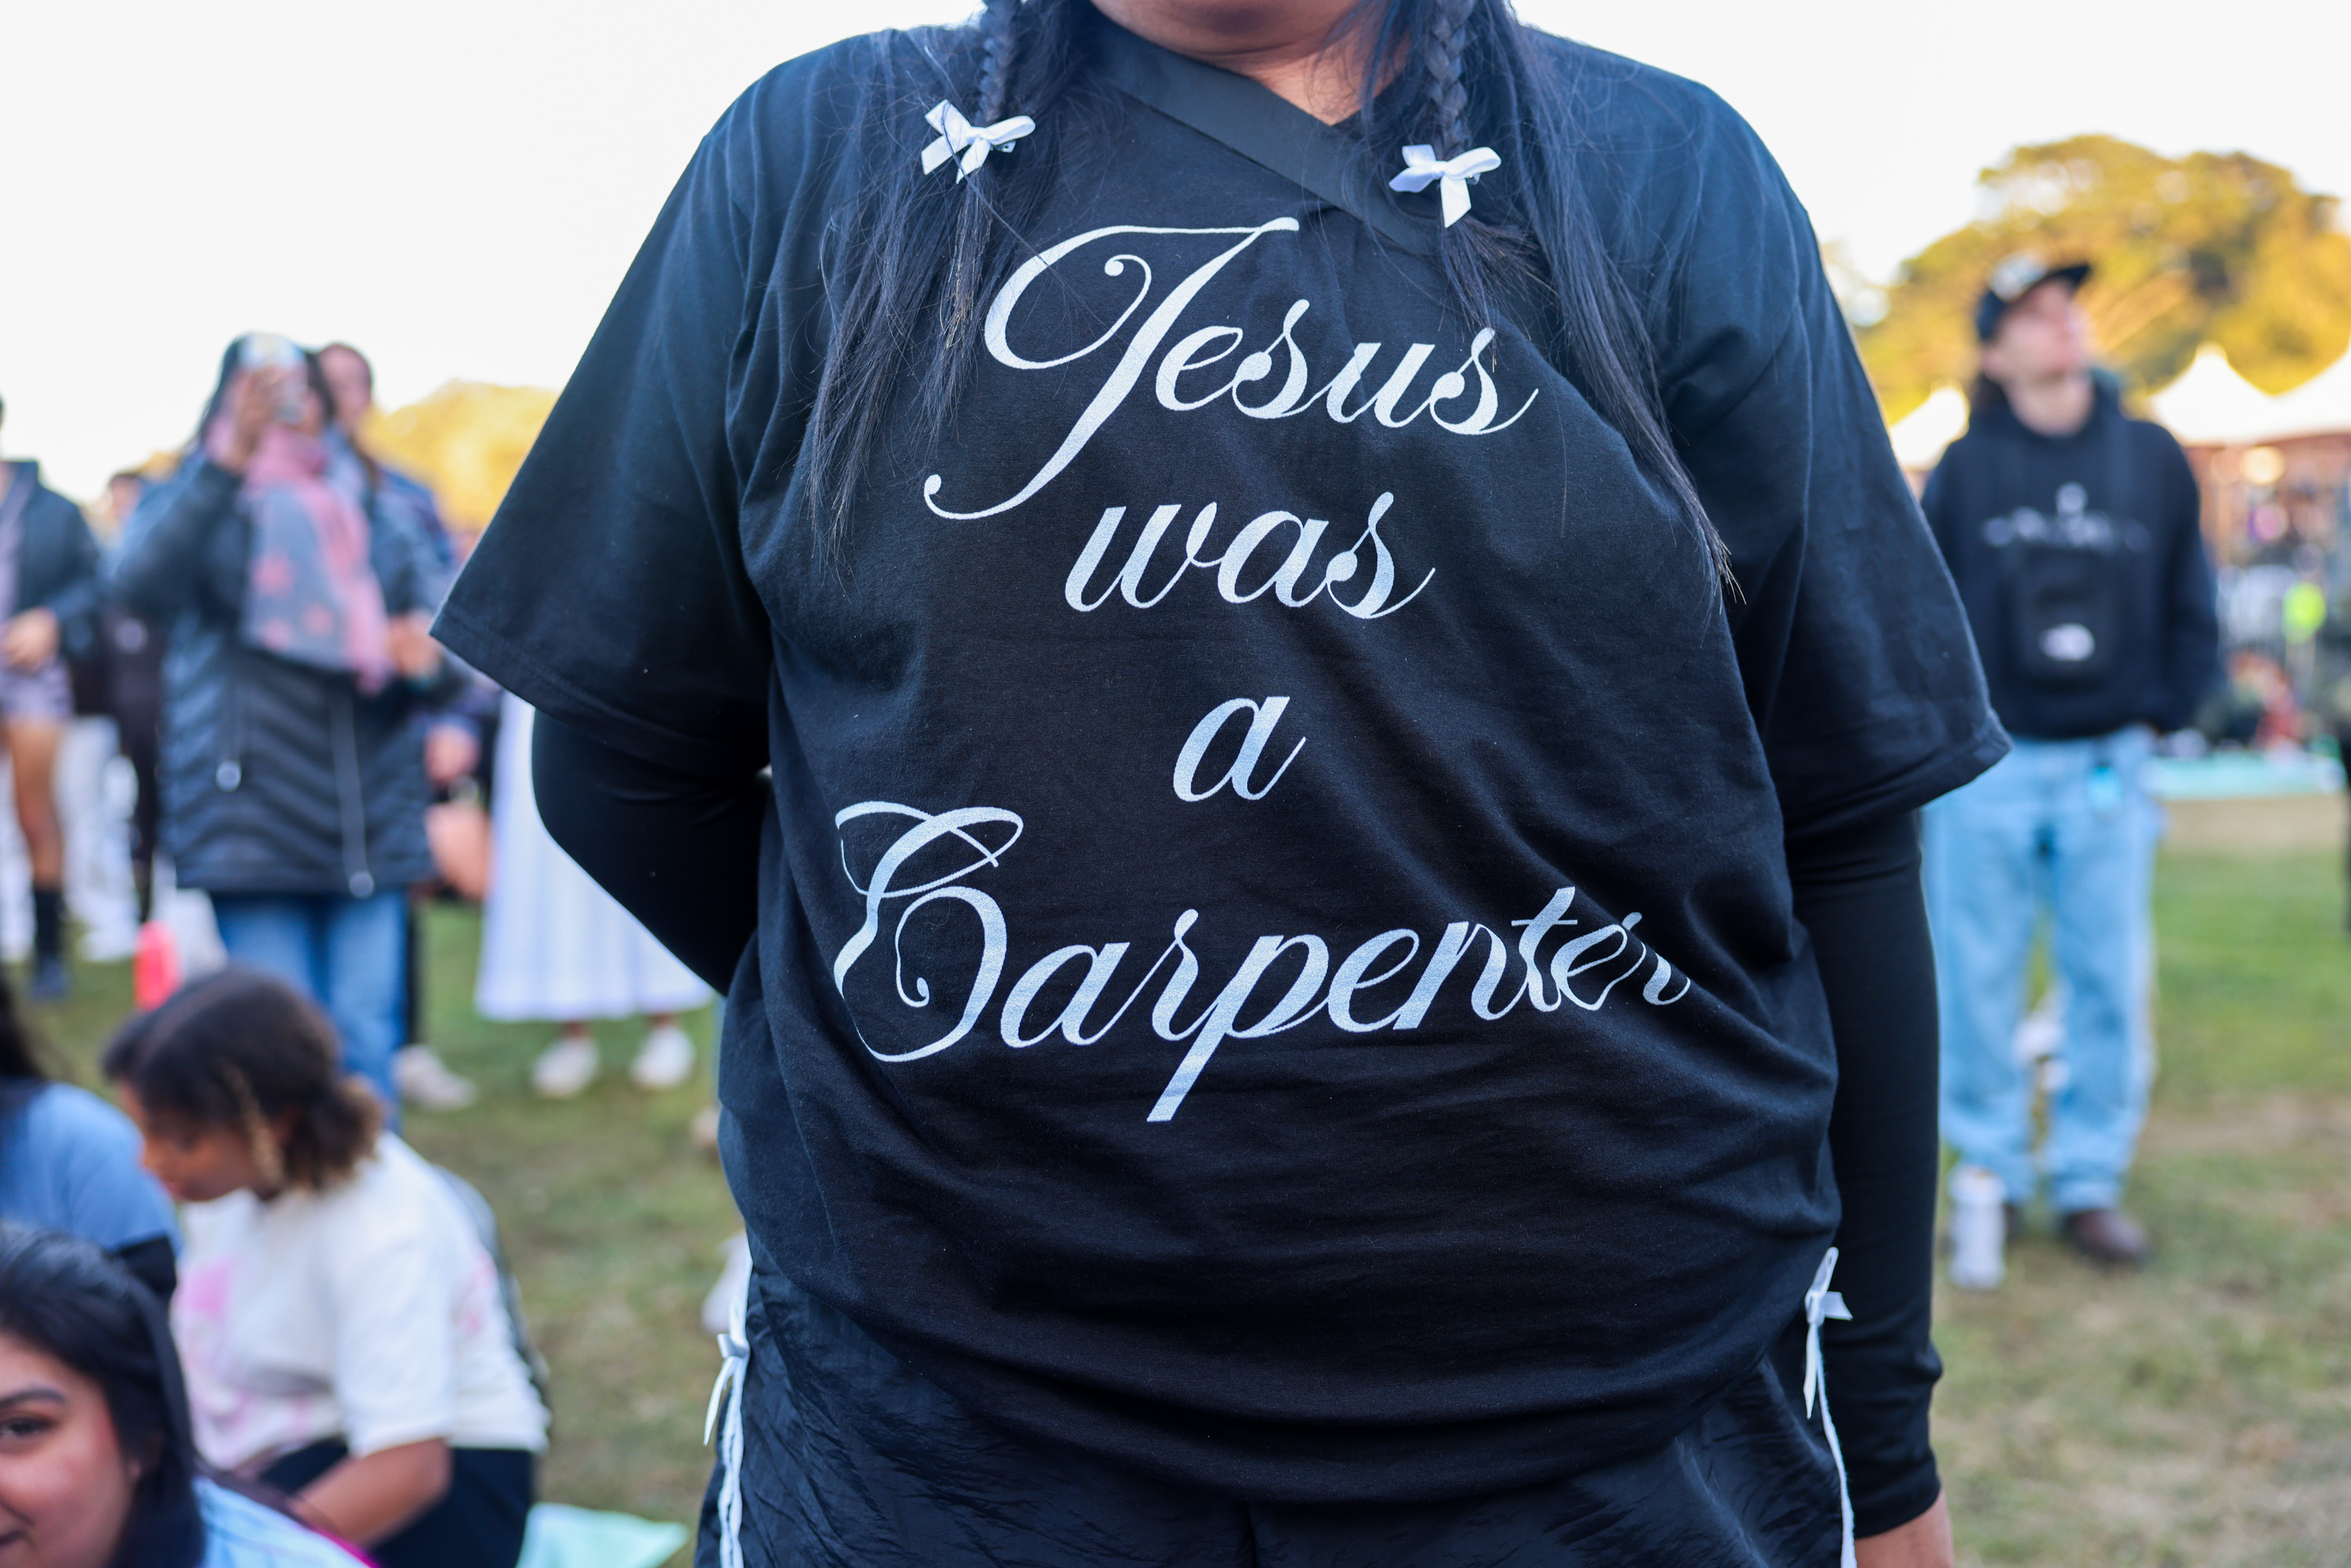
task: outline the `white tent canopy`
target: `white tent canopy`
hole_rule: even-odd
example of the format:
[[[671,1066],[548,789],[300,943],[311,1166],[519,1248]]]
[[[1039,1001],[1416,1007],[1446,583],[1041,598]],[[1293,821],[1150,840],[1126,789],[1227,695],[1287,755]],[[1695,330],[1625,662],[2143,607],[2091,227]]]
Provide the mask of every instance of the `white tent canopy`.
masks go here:
[[[2279,435],[2278,400],[2260,391],[2235,371],[2218,345],[2208,343],[2199,349],[2190,369],[2148,400],[2155,419],[2188,445],[2255,445]]]
[[[2351,432],[2351,352],[2346,352],[2315,378],[2279,396],[2273,401],[2272,439],[2307,434]]]
[[[2314,434],[2351,433],[2351,353],[2346,353],[2314,379],[2278,397],[2264,393],[2235,371],[2217,344],[2202,346],[2189,370],[2148,400],[2152,415],[2186,445],[2246,446]],[[1968,402],[1959,389],[1947,384],[1888,430],[1897,459],[1905,469],[1915,472],[1933,467],[1946,446],[1967,430]]]

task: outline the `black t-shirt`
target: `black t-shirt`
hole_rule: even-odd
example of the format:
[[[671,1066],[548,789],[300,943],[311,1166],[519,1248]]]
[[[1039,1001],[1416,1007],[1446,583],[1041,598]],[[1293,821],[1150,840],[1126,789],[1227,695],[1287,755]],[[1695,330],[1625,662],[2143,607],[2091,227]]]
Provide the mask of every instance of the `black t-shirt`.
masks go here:
[[[1028,229],[1036,252],[987,302],[986,336],[944,442],[931,444],[911,392],[894,407],[837,560],[819,549],[795,462],[827,326],[818,246],[872,157],[912,157],[925,136],[853,136],[883,38],[780,67],[729,110],[688,170],[442,618],[451,646],[566,725],[652,759],[774,770],[758,941],[735,983],[722,1071],[728,1172],[759,1256],[1000,1422],[1201,1485],[1272,1499],[1415,1499],[1526,1485],[1660,1443],[1759,1358],[1795,1310],[1837,1220],[1823,1146],[1835,1068],[1820,984],[1791,907],[1782,838],[1912,808],[1987,767],[2003,747],[1948,577],[1893,460],[1801,209],[1749,129],[1703,89],[1615,61],[1578,173],[1650,312],[1668,414],[1740,583],[1726,603],[1700,538],[1516,319],[1465,322],[1433,254],[1437,203],[1345,176],[1353,144],[1267,91],[1101,27],[1104,109],[1047,122],[1065,173]]]
[[[2166,730],[2185,727],[2220,675],[2215,584],[2201,533],[2199,486],[2177,440],[2158,425],[2126,418],[2110,384],[2100,382],[2090,420],[2075,433],[2055,437],[2027,429],[2003,402],[1981,411],[1938,464],[1924,497],[1925,510],[1970,614],[1995,711],[2011,733],[2038,739],[2082,738],[2143,723]]]

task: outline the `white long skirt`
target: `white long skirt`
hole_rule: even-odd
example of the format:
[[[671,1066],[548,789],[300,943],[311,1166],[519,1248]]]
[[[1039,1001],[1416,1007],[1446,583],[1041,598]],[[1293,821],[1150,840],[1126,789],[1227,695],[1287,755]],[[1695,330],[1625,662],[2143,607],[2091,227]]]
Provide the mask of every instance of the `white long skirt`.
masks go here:
[[[475,1004],[482,1017],[501,1020],[563,1021],[689,1010],[709,1000],[711,990],[587,874],[549,836],[537,809],[529,768],[534,709],[509,693],[502,705],[493,814],[493,877],[486,899]]]

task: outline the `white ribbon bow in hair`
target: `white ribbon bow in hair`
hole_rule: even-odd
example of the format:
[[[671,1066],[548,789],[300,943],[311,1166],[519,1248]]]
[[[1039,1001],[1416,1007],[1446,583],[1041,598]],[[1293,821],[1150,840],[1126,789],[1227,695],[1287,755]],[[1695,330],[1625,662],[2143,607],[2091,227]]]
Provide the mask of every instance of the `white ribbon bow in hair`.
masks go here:
[[[1439,160],[1429,145],[1408,145],[1402,150],[1407,168],[1390,181],[1391,189],[1413,193],[1425,190],[1431,183],[1439,183],[1444,227],[1451,226],[1468,212],[1471,204],[1468,186],[1480,175],[1499,168],[1501,159],[1490,147],[1474,147],[1448,160]]]
[[[1014,116],[985,127],[975,127],[948,100],[942,100],[925,114],[926,121],[941,134],[925,148],[922,154],[923,172],[928,175],[956,154],[961,154],[957,176],[958,182],[978,170],[991,150],[1007,149],[1036,130],[1035,122],[1028,116]]]

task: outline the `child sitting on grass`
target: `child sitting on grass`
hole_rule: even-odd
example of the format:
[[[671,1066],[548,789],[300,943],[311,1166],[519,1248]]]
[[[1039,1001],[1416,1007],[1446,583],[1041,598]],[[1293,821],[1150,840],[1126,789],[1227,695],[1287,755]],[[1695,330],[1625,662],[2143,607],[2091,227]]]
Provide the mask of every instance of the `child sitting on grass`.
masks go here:
[[[340,1072],[333,1027],[313,1004],[277,978],[235,967],[196,982],[127,1026],[108,1049],[103,1068],[144,1137],[144,1164],[187,1208],[181,1288],[172,1305],[200,1451],[210,1463],[290,1494],[298,1515],[366,1548],[383,1568],[512,1568],[518,1558],[548,1416],[526,1367],[491,1256],[444,1177],[381,1124],[381,1107],[362,1083]]]

